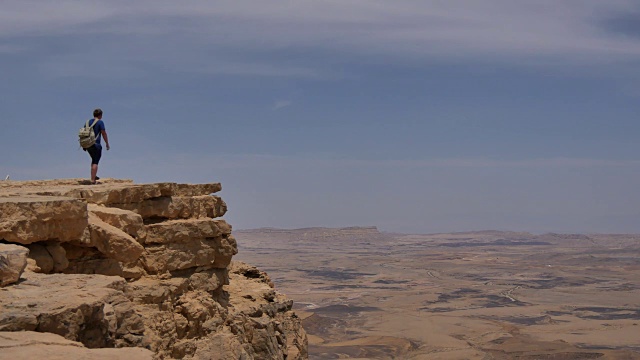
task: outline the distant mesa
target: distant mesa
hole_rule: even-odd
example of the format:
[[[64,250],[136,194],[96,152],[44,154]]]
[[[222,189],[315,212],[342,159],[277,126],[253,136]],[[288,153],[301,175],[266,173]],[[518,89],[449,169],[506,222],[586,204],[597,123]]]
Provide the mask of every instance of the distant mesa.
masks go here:
[[[295,234],[304,233],[312,233],[316,232],[320,233],[325,232],[325,233],[348,234],[372,233],[379,234],[379,232],[376,226],[353,226],[351,227],[334,228],[324,227],[316,227],[298,228],[290,229],[267,227],[252,229],[244,229],[238,230],[239,232],[254,233],[297,233]]]

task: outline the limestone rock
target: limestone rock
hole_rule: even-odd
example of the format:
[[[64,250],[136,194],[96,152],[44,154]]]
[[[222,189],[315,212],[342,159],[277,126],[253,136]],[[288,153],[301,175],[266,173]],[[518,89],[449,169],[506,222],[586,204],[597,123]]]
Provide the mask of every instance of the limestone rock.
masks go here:
[[[30,189],[32,193],[40,193],[47,192],[47,190],[56,189],[65,187],[68,188],[72,187],[76,188],[85,185],[89,185],[89,180],[85,178],[72,178],[68,179],[41,180],[19,181],[8,181],[0,182],[0,192],[4,192],[9,193],[13,190],[18,190],[21,192],[29,192]],[[128,179],[123,179],[103,178],[100,182],[111,184],[127,184],[132,185],[134,180]]]
[[[0,331],[33,331],[54,333],[74,341],[81,341],[86,347],[144,346],[144,325],[141,318],[135,311],[133,305],[124,294],[125,281],[121,278],[98,275],[76,275],[56,274],[48,275],[33,273],[25,273],[25,281],[11,287],[12,292],[0,292]]]
[[[0,286],[4,286],[15,283],[19,280],[22,273],[25,269],[27,265],[27,257],[29,250],[23,246],[8,244],[0,244]]]
[[[200,290],[212,293],[221,289],[223,285],[229,284],[228,273],[227,269],[201,269],[195,268],[179,273],[174,273],[174,277],[165,279],[146,277],[139,280],[128,284],[125,290],[126,295],[136,304],[150,304],[159,305],[165,302],[175,303],[177,299],[187,292],[190,291]]]
[[[71,262],[78,260],[83,260],[103,258],[103,254],[94,247],[90,247],[90,232],[88,227],[86,233],[88,234],[84,237],[82,242],[72,242],[60,244],[65,250],[67,259]]]
[[[58,335],[47,333],[43,333],[28,331],[21,331],[19,332],[0,332],[0,349],[2,349],[1,357],[14,360],[28,360],[39,359],[56,360],[79,359],[112,360],[128,360],[132,359],[141,360],[151,360],[154,354],[149,350],[141,348],[120,348],[88,349],[78,342],[68,340]]]
[[[185,196],[164,197],[149,199],[138,203],[116,204],[109,205],[137,213],[145,219],[149,219],[153,220],[160,219],[170,219],[209,218],[214,218],[223,216],[227,210],[227,205],[220,197],[211,195],[189,197]]]
[[[220,191],[221,187],[219,183],[207,184],[187,184],[165,183],[155,183],[153,184],[116,184],[97,187],[93,186],[82,188],[71,188],[66,191],[62,190],[59,192],[61,195],[85,199],[89,203],[104,205],[119,204],[138,203],[149,199],[172,196],[193,196],[208,195]]]
[[[139,263],[125,264],[115,259],[101,258],[94,259],[88,259],[71,261],[68,268],[64,270],[64,273],[71,274],[95,274],[111,276],[118,276],[127,279],[138,279],[147,274],[143,267]]]
[[[109,349],[105,348],[135,347],[151,349],[154,359],[306,359],[306,335],[292,309],[292,302],[276,292],[268,276],[251,265],[230,263],[238,249],[229,224],[217,218],[225,214],[227,206],[219,196],[210,195],[221,189],[220,184],[187,184],[165,183],[136,185],[128,181],[104,179],[99,186],[84,185],[87,180],[71,179],[59,181],[0,182],[0,239],[25,244],[29,249],[30,271],[23,272],[21,281],[0,290],[0,357],[10,354],[12,358],[46,356],[50,358],[148,358],[150,352],[140,349]],[[6,335],[5,330],[20,333]]]
[[[215,260],[215,244],[211,244],[206,240],[200,240],[189,243],[182,243],[162,245],[147,246],[142,257],[142,262],[146,271],[152,274],[162,273],[168,271],[191,268],[201,266],[212,265]]]
[[[89,203],[103,205],[118,204],[135,203],[154,198],[173,195],[176,183],[157,183],[155,184],[133,184],[105,186],[92,186],[85,188],[76,188],[70,189],[66,192],[62,192],[66,196],[75,197],[84,199]]]
[[[219,244],[216,248],[217,251],[216,256],[216,261],[219,265],[224,264],[224,267],[226,267],[230,264],[232,256],[236,255],[238,252],[236,239],[231,235],[224,236],[214,239]]]
[[[191,269],[174,273],[172,278],[146,277],[126,285],[125,294],[140,308],[146,327],[146,335],[150,342],[150,347],[159,358],[202,359],[307,359],[306,336],[299,320],[291,310],[292,302],[274,291],[266,274],[246,264],[236,264],[229,266],[233,271],[233,280],[226,282],[226,292],[219,291],[227,275],[227,269]]]
[[[98,274],[112,276],[119,276],[128,279],[138,279],[146,274],[139,261],[128,263],[124,263],[118,260],[111,258],[107,258],[106,255],[94,247],[90,247],[85,243],[64,243],[62,245],[66,252],[66,256],[69,262],[68,266],[63,272],[69,274]]]
[[[29,181],[8,181],[0,183],[0,192],[9,195],[28,195],[61,196],[83,199],[90,203],[103,204],[132,203],[163,196],[195,196],[208,195],[221,191],[221,183],[195,184],[159,183],[151,184],[134,184],[130,179],[100,179],[100,186],[90,186],[88,179],[72,179]]]
[[[140,262],[136,261],[131,263],[124,263],[115,259],[105,257],[106,255],[95,248],[87,246],[90,241],[81,244],[71,243],[64,243],[63,246],[66,251],[66,255],[69,262],[69,267],[63,272],[71,274],[97,274],[113,276],[120,276],[126,279],[138,279],[146,274]]]
[[[39,267],[34,259],[28,257],[27,260],[27,266],[25,270],[27,271],[36,272],[42,272],[41,268]]]
[[[122,276],[124,269],[122,263],[114,259],[98,258],[94,259],[87,259],[71,261],[68,268],[63,272],[67,274],[96,274],[110,276]]]
[[[216,238],[194,239],[188,242],[177,242],[155,245],[146,245],[145,252],[142,257],[142,262],[146,271],[152,274],[204,266],[219,268],[224,268],[229,264],[231,257],[237,253],[237,245],[234,238],[230,236],[220,236]]]
[[[66,257],[66,252],[64,248],[58,243],[49,243],[44,246],[47,251],[51,256],[53,263],[53,272],[60,272],[68,267],[69,263]]]
[[[33,259],[40,270],[39,272],[46,273],[51,273],[54,268],[54,262],[53,258],[49,252],[44,245],[36,243],[28,245],[29,251],[29,258]]]
[[[210,269],[198,269],[189,276],[187,285],[190,290],[201,290],[209,292],[213,292],[222,288],[223,285],[228,285],[229,281],[228,270],[225,268],[214,268]]]
[[[28,244],[39,241],[54,240],[61,242],[76,240],[80,238],[87,224],[87,212],[86,205],[82,200],[60,197],[36,196],[22,197],[0,197],[0,238],[13,243]]]
[[[188,278],[177,278],[163,279],[146,277],[131,283],[125,289],[125,293],[130,300],[137,304],[150,305],[160,305],[165,302],[169,302],[173,303],[176,299],[188,290]]]
[[[219,192],[222,188],[220,183],[210,183],[208,184],[177,184],[174,191],[173,196],[193,196],[208,195]]]
[[[28,245],[30,251],[29,258],[34,260],[38,268],[36,272],[47,273],[60,272],[66,269],[69,264],[66,254],[65,248],[58,242],[46,241],[48,242],[41,242]]]
[[[294,359],[299,360],[308,358],[307,347],[307,337],[299,319],[292,310],[292,301],[274,291],[269,277],[263,272],[252,266],[239,262],[234,262],[229,266],[230,276],[230,283],[226,288],[229,294],[229,303],[234,306],[229,314],[228,322],[231,330],[241,342],[251,358],[258,359]]]
[[[236,335],[227,330],[228,331],[222,331],[204,339],[197,341],[196,350],[193,355],[185,357],[184,359],[193,360],[210,360],[208,359],[223,360],[250,359],[254,358],[250,354],[239,341]]]
[[[227,235],[231,233],[231,226],[223,220],[199,219],[191,219],[187,220],[176,220],[163,222],[146,226],[147,236],[145,240],[145,244],[155,244],[184,243],[189,242],[195,239],[215,238],[223,235]]]
[[[106,223],[123,231],[135,239],[144,238],[145,234],[143,220],[141,216],[133,212],[117,208],[100,206],[95,204],[88,204],[88,209],[90,213],[96,215],[98,218]]]
[[[96,215],[89,213],[90,245],[94,246],[107,257],[113,259],[126,263],[131,263],[137,261],[140,256],[144,251],[143,246],[125,232],[101,220]]]
[[[209,274],[208,289],[200,288],[207,275],[194,269],[176,275],[171,278],[165,279],[146,277],[128,285],[125,291],[128,297],[142,309],[141,314],[144,319],[147,330],[145,334],[150,342],[150,348],[156,353],[158,358],[181,358],[195,351],[195,340],[208,333],[218,331],[224,324],[227,312],[220,300],[222,294],[220,290],[227,277],[226,269],[211,269],[204,272]]]

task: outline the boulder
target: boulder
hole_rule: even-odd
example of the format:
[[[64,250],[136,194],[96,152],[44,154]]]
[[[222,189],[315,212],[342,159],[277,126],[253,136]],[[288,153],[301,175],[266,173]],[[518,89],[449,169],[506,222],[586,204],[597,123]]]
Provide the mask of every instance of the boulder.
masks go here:
[[[64,248],[58,243],[51,243],[44,245],[47,251],[51,256],[53,263],[53,272],[60,272],[67,268],[69,264],[66,256],[66,252]]]
[[[94,246],[108,258],[114,259],[126,263],[132,263],[139,259],[144,250],[142,245],[129,235],[120,229],[106,223],[91,212],[89,215],[89,224],[90,240],[89,245]]]
[[[79,359],[112,360],[128,360],[132,359],[143,360],[151,360],[154,354],[149,350],[141,348],[118,348],[88,349],[81,343],[74,341],[68,340],[61,336],[49,333],[42,333],[30,331],[21,331],[19,332],[0,332],[0,349],[2,349],[2,358],[17,360],[28,360],[39,359],[56,360]]]
[[[34,243],[28,246],[29,250],[29,257],[35,261],[37,266],[40,270],[37,272],[46,273],[51,273],[54,268],[54,262],[53,258],[47,249],[43,244]]]
[[[27,256],[29,252],[28,248],[22,246],[10,244],[0,244],[0,286],[4,286],[18,282],[21,276],[27,265]]]
[[[88,204],[89,213],[94,215],[106,223],[123,231],[135,239],[144,238],[145,233],[144,230],[144,226],[142,217],[134,212],[117,208],[101,206],[94,204]]]
[[[34,272],[38,272],[38,273],[42,272],[41,268],[39,267],[34,259],[28,257],[27,260],[27,266],[25,270],[28,271]]]
[[[0,238],[13,243],[28,244],[39,241],[54,240],[65,242],[79,239],[87,225],[87,212],[86,203],[81,200],[63,197],[35,196],[19,196],[17,197],[0,197]]]

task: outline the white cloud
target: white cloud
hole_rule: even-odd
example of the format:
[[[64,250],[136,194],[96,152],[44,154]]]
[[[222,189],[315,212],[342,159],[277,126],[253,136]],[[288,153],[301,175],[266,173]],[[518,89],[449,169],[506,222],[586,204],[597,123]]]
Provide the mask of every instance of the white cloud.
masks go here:
[[[292,105],[292,101],[286,100],[281,100],[275,102],[272,108],[273,111],[277,111],[278,110]]]
[[[7,0],[2,2],[2,10],[0,14],[0,36],[8,37],[26,34],[31,35],[44,35],[71,31],[84,24],[89,30],[93,23],[119,15],[119,10],[107,1],[77,1],[63,0],[54,2],[46,1],[33,1]]]
[[[217,1],[194,0],[177,2],[166,0],[63,1],[59,2],[4,0],[0,17],[0,37],[13,37],[25,34],[63,34],[104,33],[168,37],[168,41],[193,41],[210,48],[222,46],[242,50],[276,51],[291,48],[312,48],[351,53],[429,59],[441,57],[484,57],[491,59],[506,57],[553,59],[584,63],[640,59],[640,39],[615,35],[602,27],[605,20],[637,9],[637,2],[629,0],[594,0],[572,1],[533,0],[527,1],[493,0],[480,1],[470,0],[448,1],[326,0],[304,1],[273,0]]]

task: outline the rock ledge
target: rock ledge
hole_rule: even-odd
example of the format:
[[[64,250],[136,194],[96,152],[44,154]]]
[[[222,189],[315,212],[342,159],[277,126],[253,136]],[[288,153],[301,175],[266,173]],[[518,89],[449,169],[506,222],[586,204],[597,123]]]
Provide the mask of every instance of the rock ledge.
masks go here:
[[[30,358],[46,354],[50,358],[261,359],[307,359],[307,337],[288,299],[275,291],[268,275],[249,265],[231,261],[238,247],[229,224],[219,218],[228,211],[225,202],[215,194],[222,189],[219,183],[193,185],[172,183],[136,184],[128,180],[105,179],[100,185],[87,185],[85,180],[67,179],[24,182],[0,181],[0,297],[0,344],[3,354],[15,359]]]

